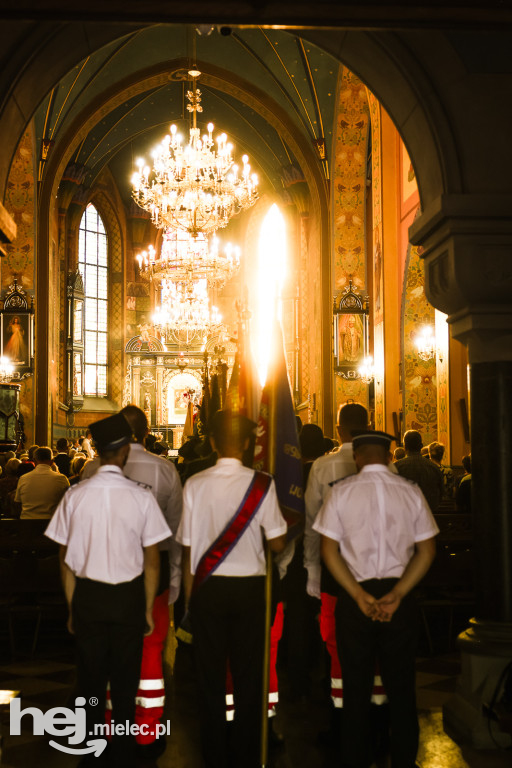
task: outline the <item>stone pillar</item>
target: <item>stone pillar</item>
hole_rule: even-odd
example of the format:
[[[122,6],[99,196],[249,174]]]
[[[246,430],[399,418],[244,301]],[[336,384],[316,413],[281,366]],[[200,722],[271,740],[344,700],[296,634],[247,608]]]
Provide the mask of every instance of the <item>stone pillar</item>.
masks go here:
[[[469,628],[459,636],[458,642],[461,653],[462,671],[455,696],[447,702],[443,710],[445,730],[452,736],[480,748],[511,745],[511,736],[500,730],[499,723],[493,723],[491,737],[485,708],[491,701],[503,671],[512,657],[512,221],[509,215],[512,199],[505,197],[456,196],[442,199],[410,228],[413,242],[424,247],[426,293],[432,304],[447,314],[452,336],[467,345],[470,370],[470,394],[472,469],[472,500],[474,532],[473,551],[475,556],[476,614]]]
[[[163,405],[163,385],[164,363],[164,357],[157,357],[156,372],[156,422],[157,426],[161,426],[167,422],[167,414],[164,420]]]
[[[143,409],[143,404],[141,401],[141,390],[140,386],[141,370],[140,366],[141,362],[139,357],[134,357],[132,363],[132,402],[139,407]]]

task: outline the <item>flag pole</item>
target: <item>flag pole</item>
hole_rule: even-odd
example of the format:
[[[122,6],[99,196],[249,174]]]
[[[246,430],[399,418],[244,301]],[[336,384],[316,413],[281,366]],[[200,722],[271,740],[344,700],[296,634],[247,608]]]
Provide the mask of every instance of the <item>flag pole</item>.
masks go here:
[[[265,624],[263,672],[262,699],[262,706],[261,745],[260,749],[261,763],[261,768],[266,768],[268,757],[268,707],[269,685],[270,661],[270,640],[271,618],[272,584],[272,558],[270,548],[267,541],[266,548],[266,565],[265,588]]]
[[[265,606],[264,651],[262,697],[262,716],[261,739],[261,768],[266,768],[268,764],[268,733],[269,725],[268,708],[270,665],[272,590],[272,574],[273,562],[270,548],[267,541],[266,548]],[[268,435],[267,440],[268,458],[268,472],[274,476],[276,465],[275,424],[276,415],[274,387],[269,390]]]

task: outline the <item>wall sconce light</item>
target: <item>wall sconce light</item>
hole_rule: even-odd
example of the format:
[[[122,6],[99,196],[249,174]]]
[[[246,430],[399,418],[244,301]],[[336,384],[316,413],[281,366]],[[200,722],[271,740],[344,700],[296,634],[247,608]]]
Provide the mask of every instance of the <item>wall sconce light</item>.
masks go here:
[[[373,358],[370,356],[365,356],[362,363],[358,368],[359,377],[362,382],[366,384],[370,384],[373,380],[375,376],[375,368],[373,362]]]
[[[9,383],[12,381],[14,373],[14,366],[11,362],[7,357],[2,356],[0,359],[0,383]]]
[[[436,353],[436,338],[431,326],[424,326],[415,338],[415,342],[417,349],[417,354],[421,360],[428,361],[435,357]]]

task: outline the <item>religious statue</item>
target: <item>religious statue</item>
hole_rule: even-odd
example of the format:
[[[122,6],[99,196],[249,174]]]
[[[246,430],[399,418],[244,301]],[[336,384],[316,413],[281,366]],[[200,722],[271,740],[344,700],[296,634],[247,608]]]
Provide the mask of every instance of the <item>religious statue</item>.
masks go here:
[[[151,424],[151,396],[149,392],[146,392],[144,396],[144,407],[143,409],[149,424]]]
[[[146,323],[139,325],[140,333],[140,341],[144,343],[149,343],[150,341],[150,337],[149,333],[151,326]]]

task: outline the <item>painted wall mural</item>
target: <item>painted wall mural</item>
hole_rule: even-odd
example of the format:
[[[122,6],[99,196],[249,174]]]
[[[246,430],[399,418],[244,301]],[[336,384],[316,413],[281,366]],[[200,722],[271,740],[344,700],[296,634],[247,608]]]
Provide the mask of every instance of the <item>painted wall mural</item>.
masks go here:
[[[425,445],[438,439],[437,416],[437,385],[436,356],[424,362],[418,355],[415,338],[420,328],[425,325],[435,327],[435,311],[426,298],[424,290],[424,269],[418,248],[409,246],[406,269],[404,297],[402,309],[403,351],[402,377],[404,430],[415,429],[421,433]]]
[[[446,461],[451,454],[450,435],[450,405],[449,372],[449,329],[446,321],[447,315],[436,309],[435,314],[436,360],[437,382],[437,410],[438,432],[437,440],[445,445],[446,449]]]
[[[334,150],[331,174],[332,181],[333,261],[333,290],[337,295],[351,280],[354,286],[366,294],[366,250],[365,227],[366,164],[370,117],[366,88],[356,75],[344,68],[341,73],[338,85],[338,99],[335,123]],[[335,387],[336,409],[348,399],[368,404],[368,387],[359,380],[346,380],[336,376]]]
[[[376,374],[374,385],[375,405],[374,421],[376,429],[384,430],[385,426],[385,390],[384,381],[385,373],[384,326],[384,276],[383,263],[384,257],[382,245],[383,241],[382,206],[382,151],[381,128],[381,105],[372,93],[368,90],[368,97],[371,120],[372,154],[372,249],[373,275],[373,355]]]
[[[33,137],[32,130],[28,128],[19,144],[10,169],[4,205],[18,226],[16,240],[7,247],[7,255],[1,262],[1,287],[3,295],[15,276],[29,296],[34,296],[34,260],[35,196],[33,152]],[[24,429],[26,437],[26,445],[32,444],[34,428],[33,420],[34,408],[34,399],[33,376],[22,381],[20,395],[20,410],[24,420]]]

